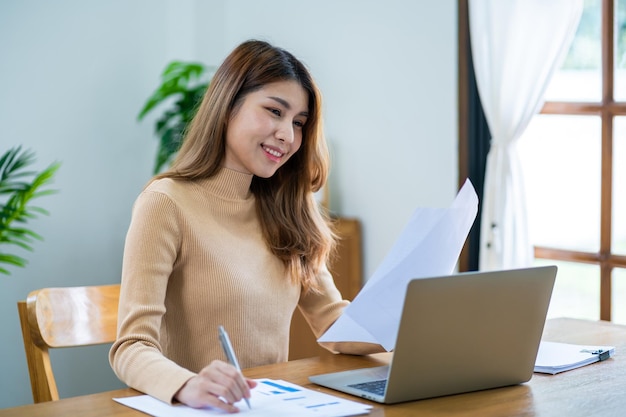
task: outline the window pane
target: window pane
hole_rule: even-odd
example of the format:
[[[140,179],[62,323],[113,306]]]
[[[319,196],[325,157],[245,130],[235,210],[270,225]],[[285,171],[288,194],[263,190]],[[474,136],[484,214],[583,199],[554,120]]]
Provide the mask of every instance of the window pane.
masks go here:
[[[598,266],[586,264],[542,259],[536,259],[534,263],[536,266],[549,265],[556,265],[558,269],[557,275],[548,313],[548,318],[565,317],[598,320],[600,316],[600,271]]]
[[[616,2],[615,17],[616,22],[615,31],[615,54],[614,61],[615,69],[614,94],[616,101],[626,101],[626,0],[620,0]]]
[[[600,240],[600,191],[601,157],[600,118],[595,116],[577,116],[537,115],[533,119],[519,141],[518,149],[521,161],[526,193],[530,239],[533,245],[572,250],[598,252]]]
[[[620,268],[614,268],[612,272],[612,314],[611,321],[626,325],[626,269]]]
[[[626,255],[626,164],[623,162],[626,161],[626,117],[615,117],[614,122],[613,163],[613,177],[612,238],[612,252],[616,254]]]
[[[546,101],[585,101],[600,102],[601,96],[601,0],[585,0],[582,16],[576,33],[569,51],[561,67],[554,75],[546,91],[545,97]]]

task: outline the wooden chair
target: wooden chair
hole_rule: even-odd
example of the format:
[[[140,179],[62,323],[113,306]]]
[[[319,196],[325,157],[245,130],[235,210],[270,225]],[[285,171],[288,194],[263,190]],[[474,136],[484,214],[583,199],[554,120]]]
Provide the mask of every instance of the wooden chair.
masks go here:
[[[59,396],[50,361],[49,348],[73,347],[112,343],[116,337],[117,315],[120,285],[105,285],[103,286],[93,286],[58,288],[47,288],[34,291],[29,294],[26,301],[17,302],[34,403],[58,400]]]

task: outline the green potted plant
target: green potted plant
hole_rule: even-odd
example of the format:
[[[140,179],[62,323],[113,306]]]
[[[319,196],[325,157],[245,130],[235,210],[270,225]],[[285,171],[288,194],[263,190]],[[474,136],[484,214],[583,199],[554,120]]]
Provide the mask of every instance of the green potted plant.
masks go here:
[[[209,84],[211,75],[214,68],[195,62],[188,62],[174,61],[167,65],[161,76],[161,84],[145,103],[138,116],[139,121],[162,104],[169,103],[169,105],[155,122],[155,132],[159,139],[159,143],[154,168],[154,174],[159,172],[172,161],[182,142],[185,130],[195,113],[197,106]]]
[[[35,239],[42,240],[41,236],[25,226],[27,221],[34,218],[39,214],[49,214],[47,210],[30,204],[32,200],[56,191],[43,188],[52,181],[52,179],[60,164],[55,162],[40,172],[27,170],[28,166],[33,164],[35,160],[35,152],[24,150],[19,146],[8,150],[0,158],[0,245],[4,246],[9,245],[17,246],[32,252],[32,244]],[[27,264],[26,259],[20,256],[4,252],[4,249],[0,249],[0,273],[10,275],[10,271],[1,266],[2,264],[23,267]]]

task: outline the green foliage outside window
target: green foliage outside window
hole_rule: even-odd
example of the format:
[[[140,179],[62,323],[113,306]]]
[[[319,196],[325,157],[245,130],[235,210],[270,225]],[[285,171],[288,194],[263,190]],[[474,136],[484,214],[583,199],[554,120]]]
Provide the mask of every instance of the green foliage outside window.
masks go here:
[[[563,69],[578,70],[596,70],[600,68],[601,60],[601,38],[602,16],[602,0],[585,0],[584,3],[582,16],[570,50],[563,65]],[[616,0],[615,21],[615,61],[618,68],[626,68],[626,1],[622,1]]]

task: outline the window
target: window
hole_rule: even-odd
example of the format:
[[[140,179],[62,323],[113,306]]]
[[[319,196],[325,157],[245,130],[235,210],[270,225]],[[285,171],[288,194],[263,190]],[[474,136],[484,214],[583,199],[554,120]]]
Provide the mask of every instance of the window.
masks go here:
[[[518,143],[523,169],[528,204],[530,233],[535,249],[535,264],[557,264],[559,268],[549,315],[611,320],[626,324],[626,0],[585,0],[581,22],[562,68],[555,74],[546,92],[546,101],[540,114],[535,116]],[[459,0],[459,183],[469,176],[481,197],[484,166],[490,137],[478,98],[473,74],[469,39],[468,0]],[[460,260],[459,270],[476,269],[479,225],[474,225]]]
[[[547,88],[544,106],[540,114],[535,116],[519,141],[528,205],[530,234],[537,264],[556,263],[559,269],[549,315],[611,320],[626,323],[626,211],[626,0],[586,0],[580,24],[567,57]]]

